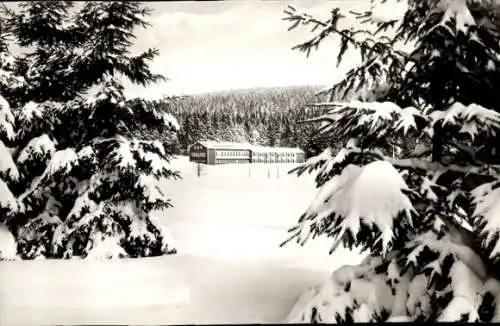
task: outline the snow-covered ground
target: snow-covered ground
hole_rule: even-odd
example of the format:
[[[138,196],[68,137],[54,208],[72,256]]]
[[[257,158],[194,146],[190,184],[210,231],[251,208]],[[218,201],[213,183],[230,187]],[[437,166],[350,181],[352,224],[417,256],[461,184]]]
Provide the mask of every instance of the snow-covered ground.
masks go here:
[[[312,241],[303,247],[291,243],[282,249],[278,246],[287,237],[286,231],[306,209],[316,193],[312,176],[297,177],[286,173],[294,165],[241,165],[205,166],[201,176],[197,176],[196,166],[188,161],[186,157],[180,157],[172,163],[181,173],[183,180],[161,182],[175,206],[157,215],[177,240],[178,255],[152,258],[105,261],[76,260],[70,261],[20,261],[0,263],[0,325],[41,324],[100,324],[104,323],[155,324],[280,322],[291,309],[299,294],[310,286],[322,284],[331,271],[344,264],[357,264],[361,259],[360,255],[341,249],[328,257],[330,241],[323,239]]]
[[[314,184],[314,176],[304,175],[298,178],[296,174],[286,173],[297,165],[290,164],[238,164],[211,166],[204,166],[200,177],[198,178],[195,164],[188,162],[185,156],[173,162],[174,167],[181,171],[182,180],[163,182],[163,187],[175,206],[161,213],[161,220],[169,229],[176,241],[179,252],[200,255],[207,257],[243,261],[252,261],[265,259],[282,260],[289,264],[315,269],[332,269],[332,264],[336,265],[336,258],[327,255],[331,241],[326,239],[312,241],[303,247],[291,243],[283,248],[278,247],[280,243],[287,239],[287,230],[292,227],[311,202],[317,191]]]

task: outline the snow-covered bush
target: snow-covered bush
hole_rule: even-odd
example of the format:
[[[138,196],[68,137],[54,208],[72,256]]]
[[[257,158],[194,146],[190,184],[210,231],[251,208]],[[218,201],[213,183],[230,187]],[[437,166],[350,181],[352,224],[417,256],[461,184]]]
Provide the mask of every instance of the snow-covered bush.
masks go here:
[[[125,78],[133,83],[145,85],[164,79],[150,71],[148,62],[159,54],[154,48],[134,56],[129,52],[135,27],[147,27],[146,17],[150,12],[142,4],[134,2],[89,2],[82,5],[80,11],[73,7],[74,3],[65,1],[19,3],[18,11],[2,11],[2,21],[14,39],[25,50],[18,58],[11,60],[10,68],[20,80],[19,86],[2,84],[1,92],[15,108],[10,110],[5,101],[0,97],[0,145],[0,199],[0,213],[7,212],[6,223],[18,241],[18,253],[23,258],[70,258],[74,256],[96,258],[135,257],[158,255],[175,252],[165,228],[151,214],[153,210],[164,209],[172,205],[158,186],[157,179],[179,177],[169,166],[171,156],[160,139],[154,136],[160,134],[175,135],[178,129],[177,121],[170,114],[156,109],[143,99],[128,100],[125,96],[122,82]],[[12,148],[7,148],[1,140],[10,136]],[[96,91],[93,95],[85,95],[91,89]],[[2,52],[8,54],[8,47],[4,47]],[[13,206],[6,206],[8,201],[14,202]],[[10,186],[11,192],[3,191]]]
[[[344,80],[324,92],[329,95],[329,101],[313,104],[329,111],[313,120],[322,124],[318,132],[331,140],[332,146],[297,169],[298,173],[317,171],[318,194],[296,226],[290,229],[290,239],[303,244],[309,239],[323,234],[333,238],[332,252],[339,244],[362,248],[371,254],[360,266],[345,266],[334,272],[327,283],[304,293],[288,317],[290,322],[448,321],[500,321],[499,259],[500,255],[500,190],[500,132],[499,94],[500,80],[500,7],[497,1],[448,0],[372,1],[371,9],[361,13],[351,12],[362,22],[355,28],[342,26],[345,13],[335,8],[326,22],[298,12],[292,6],[286,10],[287,18],[294,25],[313,25],[318,34],[296,48],[307,53],[330,34],[340,38],[339,64],[348,50],[360,50],[362,63],[348,72]],[[404,9],[396,15],[387,15],[392,4]],[[393,147],[399,148],[399,155],[388,155]]]

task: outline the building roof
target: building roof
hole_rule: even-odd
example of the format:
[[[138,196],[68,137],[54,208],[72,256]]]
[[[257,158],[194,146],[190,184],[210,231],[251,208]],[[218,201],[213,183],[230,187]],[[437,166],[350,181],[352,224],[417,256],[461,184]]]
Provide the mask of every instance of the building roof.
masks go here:
[[[225,142],[209,141],[200,141],[199,143],[203,146],[207,148],[214,149],[246,149],[251,150],[254,146],[248,143]]]
[[[250,150],[254,152],[260,152],[264,153],[273,152],[285,152],[304,153],[301,149],[296,147],[294,148],[277,147],[261,146],[253,145],[249,143],[224,142],[211,141],[200,141],[199,143],[203,146],[210,149],[239,149]]]

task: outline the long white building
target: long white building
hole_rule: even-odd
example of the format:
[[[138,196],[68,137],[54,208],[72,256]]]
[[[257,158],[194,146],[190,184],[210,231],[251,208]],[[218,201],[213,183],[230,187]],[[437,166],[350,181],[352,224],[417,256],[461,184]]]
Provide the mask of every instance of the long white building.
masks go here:
[[[248,143],[216,142],[214,141],[201,141],[192,145],[189,151],[190,161],[211,165],[216,164],[241,163],[303,163],[305,160],[305,154],[301,149],[297,148],[268,147],[252,145]]]

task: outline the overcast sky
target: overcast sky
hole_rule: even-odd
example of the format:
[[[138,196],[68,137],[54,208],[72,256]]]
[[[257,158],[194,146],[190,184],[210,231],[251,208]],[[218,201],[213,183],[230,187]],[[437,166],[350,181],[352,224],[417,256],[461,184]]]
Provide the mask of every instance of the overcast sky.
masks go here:
[[[140,51],[152,46],[160,49],[160,55],[153,64],[154,70],[163,74],[171,80],[165,84],[152,86],[146,89],[139,87],[127,87],[133,96],[160,97],[164,94],[188,94],[238,88],[311,84],[320,85],[330,85],[345,69],[337,72],[335,65],[338,43],[333,39],[325,43],[307,59],[306,54],[290,49],[295,45],[313,35],[304,27],[291,31],[287,31],[289,23],[282,20],[284,16],[283,11],[289,3],[298,8],[327,19],[331,8],[338,7],[353,9],[368,8],[370,0],[355,0],[321,1],[316,0],[282,1],[233,0],[216,2],[200,2],[188,1],[147,3],[154,11],[149,20],[153,26],[148,29],[138,31],[135,50]]]
[[[153,70],[164,75],[170,80],[166,83],[152,85],[145,88],[125,83],[128,96],[135,97],[159,98],[165,95],[202,93],[229,89],[259,87],[299,85],[331,85],[360,59],[356,56],[348,55],[342,67],[336,68],[339,40],[332,37],[321,44],[318,51],[313,51],[309,58],[303,53],[290,48],[313,36],[309,27],[301,26],[288,32],[289,22],[281,20],[285,17],[283,10],[290,4],[300,11],[304,11],[324,20],[329,19],[331,8],[340,7],[346,14],[350,9],[359,11],[370,8],[370,0],[275,0],[231,0],[227,1],[169,1],[145,2],[153,11],[148,20],[153,25],[147,29],[136,30],[137,38],[132,50],[134,54],[152,47],[159,49],[161,55],[156,58],[152,65]],[[393,1],[388,1],[377,11],[384,15],[397,11]],[[15,8],[18,4],[11,2],[6,5]]]

